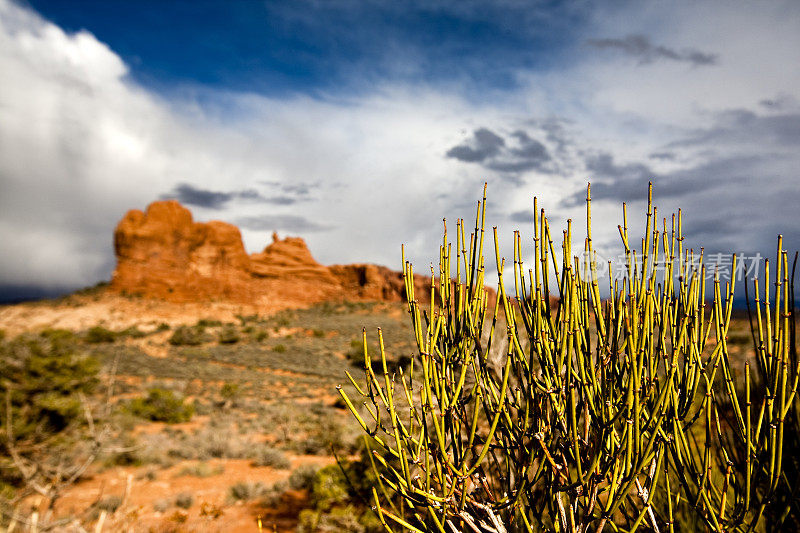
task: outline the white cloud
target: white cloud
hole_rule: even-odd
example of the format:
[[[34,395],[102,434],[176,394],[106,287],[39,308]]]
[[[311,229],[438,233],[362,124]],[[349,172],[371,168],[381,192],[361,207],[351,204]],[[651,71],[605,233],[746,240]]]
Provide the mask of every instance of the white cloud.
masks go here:
[[[7,83],[0,84],[0,172],[4,194],[0,198],[0,238],[4,251],[0,259],[3,284],[82,285],[109,275],[112,228],[128,208],[142,208],[182,182],[211,190],[233,191],[257,188],[263,194],[281,194],[263,183],[316,183],[307,200],[287,207],[241,201],[219,211],[193,209],[197,218],[234,219],[273,214],[276,220],[306,219],[334,229],[305,236],[318,259],[324,262],[373,261],[397,267],[400,241],[419,242],[422,234],[435,239],[426,245],[426,258],[435,254],[436,224],[445,207],[435,198],[468,181],[471,196],[479,194],[477,170],[459,169],[442,156],[467,115],[495,120],[491,113],[468,108],[460,99],[425,91],[388,87],[360,100],[270,99],[256,95],[212,93],[216,108],[200,108],[194,99],[166,101],[129,81],[123,61],[89,33],[68,34],[27,9],[3,1],[0,5],[0,68]],[[256,251],[268,242],[269,231],[243,231],[248,249]],[[279,228],[284,235],[292,228]]]

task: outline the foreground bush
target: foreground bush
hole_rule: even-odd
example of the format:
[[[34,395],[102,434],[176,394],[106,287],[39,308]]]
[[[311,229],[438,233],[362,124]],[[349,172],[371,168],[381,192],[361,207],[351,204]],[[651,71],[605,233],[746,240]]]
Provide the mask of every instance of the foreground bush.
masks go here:
[[[85,468],[97,457],[102,445],[101,436],[96,432],[94,423],[99,413],[85,400],[96,391],[100,381],[98,375],[100,367],[98,360],[82,353],[73,334],[64,330],[44,330],[39,336],[24,335],[7,342],[0,341],[0,481],[0,504],[6,517],[23,520],[14,510],[19,503],[34,494],[47,506],[53,505],[67,487],[84,472]]]
[[[194,413],[194,408],[191,404],[187,404],[172,391],[167,389],[159,388],[153,388],[148,391],[147,397],[133,399],[127,405],[127,410],[134,415],[152,421],[171,423],[176,423],[189,421],[192,417]]]
[[[772,278],[767,264],[762,282],[755,281],[754,365],[749,359],[737,376],[727,343],[736,277],[727,282],[694,261],[683,247],[681,213],[660,220],[649,198],[645,234],[640,240],[629,235],[626,210],[619,230],[626,259],[623,277],[608,284],[609,298],[602,299],[592,235],[590,190],[587,194],[587,237],[575,251],[570,220],[559,243],[553,237],[546,216],[534,207],[534,265],[524,267],[521,237],[515,232],[513,266],[500,257],[496,231],[494,236],[498,283],[496,300],[484,289],[484,240],[485,199],[479,206],[473,233],[467,237],[464,221],[458,220],[454,247],[444,232],[438,277],[432,279],[433,303],[424,305],[415,300],[412,264],[404,263],[407,301],[420,355],[407,371],[388,369],[380,330],[377,337],[382,368],[375,370],[365,334],[363,338],[365,384],[349,379],[370,408],[366,420],[340,387],[341,396],[365,432],[374,437],[377,448],[371,496],[381,521],[388,529],[418,531],[633,531],[639,529],[671,532],[682,526],[720,531],[794,528],[798,506],[797,451],[798,362],[794,331],[794,298],[787,253],[780,248]],[[507,294],[504,279],[513,276],[514,294]],[[736,256],[729,271],[737,272]]]

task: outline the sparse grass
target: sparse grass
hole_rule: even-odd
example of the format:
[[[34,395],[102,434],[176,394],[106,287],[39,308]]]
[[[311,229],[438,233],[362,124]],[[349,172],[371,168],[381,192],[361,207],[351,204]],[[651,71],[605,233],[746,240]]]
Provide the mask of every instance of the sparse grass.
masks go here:
[[[293,471],[288,479],[288,485],[294,490],[308,490],[312,487],[315,475],[319,468],[312,465],[308,464],[300,466]]]
[[[186,492],[181,492],[176,496],[175,501],[176,506],[182,509],[190,509],[194,502],[194,497],[192,493]]]
[[[281,500],[288,487],[288,483],[285,481],[278,481],[265,489],[259,502],[260,506],[269,508],[277,506]]]
[[[234,324],[228,324],[223,326],[218,335],[218,339],[219,343],[224,344],[235,344],[241,340],[241,336],[238,329]]]
[[[138,327],[134,325],[127,328],[123,330],[118,332],[117,335],[119,337],[142,338],[147,336],[147,333],[141,331]]]
[[[231,486],[229,493],[232,500],[237,501],[249,501],[263,496],[267,491],[267,487],[260,482],[242,481]]]
[[[216,476],[222,474],[225,470],[222,465],[217,465],[212,467],[208,462],[200,462],[190,466],[185,466],[178,472],[177,476],[191,476],[201,478],[206,478]]]
[[[270,467],[283,470],[291,468],[291,463],[284,453],[272,447],[264,447],[259,450],[256,458],[253,462],[254,466]]]
[[[171,502],[167,499],[160,499],[155,501],[153,505],[154,511],[159,513],[163,513],[167,511],[171,506]]]
[[[89,343],[112,343],[116,338],[117,334],[101,325],[97,325],[89,329],[85,335],[84,340]]]
[[[209,337],[205,332],[204,326],[197,325],[192,327],[188,326],[181,326],[177,328],[169,339],[169,343],[174,346],[196,346],[208,341]]]
[[[104,497],[96,504],[96,508],[101,511],[105,511],[109,513],[113,513],[121,506],[123,502],[123,498],[118,495],[110,495]]]

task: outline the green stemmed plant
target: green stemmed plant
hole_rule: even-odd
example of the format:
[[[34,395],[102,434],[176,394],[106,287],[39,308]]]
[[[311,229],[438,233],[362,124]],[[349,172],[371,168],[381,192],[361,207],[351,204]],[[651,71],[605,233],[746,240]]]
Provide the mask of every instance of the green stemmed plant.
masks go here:
[[[735,278],[723,283],[717,271],[708,285],[705,267],[694,264],[695,253],[684,249],[681,213],[659,220],[650,189],[644,237],[635,242],[629,234],[625,206],[619,231],[625,255],[624,275],[615,281],[611,263],[599,266],[591,235],[591,188],[587,188],[587,234],[579,251],[574,249],[571,220],[558,241],[534,198],[533,266],[524,266],[521,235],[514,232],[512,269],[500,255],[496,227],[494,241],[498,285],[496,294],[485,288],[484,239],[486,196],[478,205],[474,229],[468,236],[464,221],[457,221],[454,248],[445,228],[437,273],[431,272],[431,301],[425,305],[415,298],[412,265],[404,260],[404,274],[409,311],[419,353],[408,371],[389,372],[380,330],[378,334],[382,371],[374,371],[364,332],[364,383],[347,374],[361,399],[355,401],[340,388],[340,394],[364,431],[373,437],[376,480],[372,493],[376,511],[387,530],[455,532],[675,530],[676,514],[686,508],[711,531],[754,530],[777,497],[795,485],[783,475],[785,420],[795,411],[798,370],[790,308],[791,294],[786,253],[780,250],[774,304],[759,301],[754,335],[759,379],[752,379],[749,360],[743,376],[736,376],[726,341],[731,321]],[[609,270],[608,298],[601,297],[599,268]],[[513,277],[514,294],[506,292],[507,277]]]

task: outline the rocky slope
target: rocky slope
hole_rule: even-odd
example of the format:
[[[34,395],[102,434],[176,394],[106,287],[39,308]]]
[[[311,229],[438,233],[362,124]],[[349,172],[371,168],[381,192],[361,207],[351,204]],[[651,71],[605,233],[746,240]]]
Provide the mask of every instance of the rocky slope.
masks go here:
[[[289,237],[281,240],[273,233],[273,241],[262,252],[248,255],[244,249],[239,228],[222,221],[194,222],[190,211],[174,200],[153,202],[145,211],[130,210],[118,224],[114,234],[117,265],[111,283],[111,289],[123,293],[178,302],[223,301],[269,307],[306,305],[331,300],[364,300],[401,301],[404,297],[402,274],[378,265],[364,264],[324,266],[316,261],[301,238]],[[419,277],[414,280],[417,298],[424,300],[430,297],[430,278]]]

